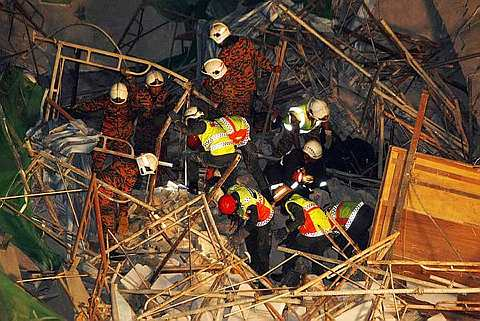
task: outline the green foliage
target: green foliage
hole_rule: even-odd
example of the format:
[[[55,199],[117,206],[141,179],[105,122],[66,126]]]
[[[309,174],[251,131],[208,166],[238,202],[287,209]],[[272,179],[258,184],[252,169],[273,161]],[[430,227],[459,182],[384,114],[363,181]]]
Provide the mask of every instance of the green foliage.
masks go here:
[[[20,138],[24,136],[27,130],[37,122],[40,116],[40,108],[45,90],[25,77],[22,70],[18,68],[12,67],[0,75],[0,102],[5,112],[7,122],[10,128],[14,130]],[[44,268],[49,269],[58,267],[61,262],[60,258],[48,247],[35,227],[26,220],[11,213],[0,204],[0,230],[12,237],[12,242]],[[0,147],[2,151],[0,155],[0,195],[16,195],[24,193],[23,188],[18,187],[14,190],[10,190],[10,185],[18,172],[10,146],[5,136],[3,127],[0,136]],[[24,169],[29,163],[29,158],[21,147],[20,151]],[[25,200],[20,199],[14,203],[19,209]],[[31,215],[29,207],[24,214]]]
[[[53,312],[39,301],[13,282],[0,270],[0,321],[20,321],[49,320],[64,321],[65,319]]]

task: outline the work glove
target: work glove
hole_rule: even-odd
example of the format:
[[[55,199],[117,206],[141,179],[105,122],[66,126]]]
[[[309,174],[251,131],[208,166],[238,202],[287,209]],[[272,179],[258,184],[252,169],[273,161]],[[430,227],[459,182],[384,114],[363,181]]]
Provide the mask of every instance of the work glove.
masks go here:
[[[301,182],[304,184],[312,184],[314,181],[314,177],[311,175],[304,175],[302,178]]]

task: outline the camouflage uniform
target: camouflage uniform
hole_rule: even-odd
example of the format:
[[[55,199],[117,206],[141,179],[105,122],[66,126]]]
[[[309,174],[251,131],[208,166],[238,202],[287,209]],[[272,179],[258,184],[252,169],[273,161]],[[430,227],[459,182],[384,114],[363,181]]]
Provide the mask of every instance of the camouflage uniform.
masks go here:
[[[130,141],[133,135],[134,129],[134,121],[138,112],[146,107],[137,104],[133,104],[128,101],[126,105],[116,105],[111,102],[109,96],[83,103],[77,108],[82,112],[93,112],[102,110],[104,112],[101,132],[105,135],[123,140]],[[138,169],[135,160],[114,156],[111,165],[105,169],[105,161],[108,155],[100,152],[95,151],[92,153],[93,169],[97,174],[99,179],[117,188],[126,193],[131,193],[138,174]],[[115,224],[116,203],[106,197],[99,195],[99,200],[101,211],[103,224],[109,229],[114,230]],[[128,203],[119,204],[118,225],[119,234],[124,234],[128,229]],[[129,148],[126,144],[119,142],[109,142],[107,147],[111,150],[126,153],[130,152]],[[118,199],[119,197],[112,192],[100,187],[99,191],[112,198]]]
[[[218,58],[222,60],[228,69],[226,75],[219,80],[215,80],[211,78],[206,79],[204,85],[211,94],[209,98],[216,103],[222,103],[221,113],[228,116],[238,115],[244,117],[250,117],[254,95],[256,91],[256,68],[258,67],[268,72],[272,72],[273,68],[271,62],[258,50],[255,47],[252,40],[246,38],[234,36],[230,36],[226,41],[227,43],[220,51]]]
[[[156,139],[161,129],[161,125],[153,121],[154,118],[164,118],[167,113],[166,107],[165,105],[169,96],[169,94],[163,87],[157,96],[154,96],[150,93],[148,88],[141,88],[133,91],[133,99],[137,104],[141,105],[150,112],[139,115],[135,131],[134,142],[135,153],[139,155],[143,153],[155,153],[155,149]]]

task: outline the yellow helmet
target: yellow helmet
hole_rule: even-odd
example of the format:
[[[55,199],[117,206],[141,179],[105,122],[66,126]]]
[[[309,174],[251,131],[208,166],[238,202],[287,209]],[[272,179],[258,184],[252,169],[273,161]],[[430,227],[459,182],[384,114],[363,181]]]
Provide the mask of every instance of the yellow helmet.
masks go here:
[[[111,88],[110,93],[110,98],[113,103],[119,105],[125,103],[127,100],[128,94],[128,90],[125,84],[119,82],[114,84]]]
[[[231,33],[227,25],[221,22],[216,22],[214,23],[213,23],[210,30],[209,37],[218,44],[221,44],[225,39],[231,35]]]
[[[203,73],[208,75],[214,79],[219,79],[223,77],[226,73],[228,69],[222,60],[217,58],[213,58],[206,61],[203,66],[204,71],[202,71]]]
[[[146,84],[149,86],[160,86],[164,83],[164,79],[162,75],[159,71],[155,70],[151,71],[146,75]]]

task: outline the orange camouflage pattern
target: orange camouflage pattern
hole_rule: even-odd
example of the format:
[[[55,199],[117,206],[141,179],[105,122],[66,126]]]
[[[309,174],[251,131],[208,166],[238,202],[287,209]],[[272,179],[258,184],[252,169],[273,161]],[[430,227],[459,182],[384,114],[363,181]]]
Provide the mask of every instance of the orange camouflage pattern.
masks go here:
[[[160,92],[157,96],[153,96],[146,87],[134,92],[133,100],[138,104],[143,106],[150,112],[141,114],[137,119],[137,124],[135,129],[134,142],[134,146],[136,154],[147,153],[155,153],[155,147],[156,139],[162,126],[154,123],[153,118],[166,113],[166,103],[169,97],[169,93],[162,87]]]
[[[256,49],[253,43],[250,39],[239,37],[235,43],[228,47],[222,48],[218,56],[224,62],[228,69],[227,73],[220,79],[216,80],[209,77],[202,83],[209,93],[209,97],[215,104],[221,104],[220,111],[223,115],[231,116],[236,115],[244,117],[251,117],[253,99],[256,89],[256,67],[272,73],[273,68],[271,63],[260,51]]]

